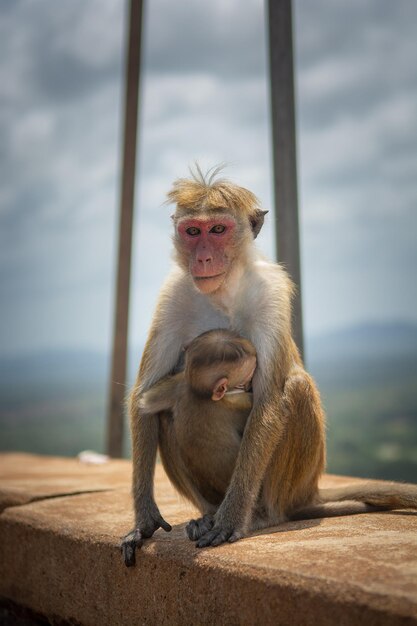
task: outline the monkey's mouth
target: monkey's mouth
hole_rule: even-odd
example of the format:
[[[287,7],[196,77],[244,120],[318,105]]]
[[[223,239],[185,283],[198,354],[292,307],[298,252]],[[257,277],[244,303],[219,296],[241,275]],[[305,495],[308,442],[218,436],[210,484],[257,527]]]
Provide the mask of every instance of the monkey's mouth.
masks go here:
[[[223,272],[216,275],[206,276],[193,276],[193,279],[197,281],[202,281],[214,279],[222,277],[225,273]]]

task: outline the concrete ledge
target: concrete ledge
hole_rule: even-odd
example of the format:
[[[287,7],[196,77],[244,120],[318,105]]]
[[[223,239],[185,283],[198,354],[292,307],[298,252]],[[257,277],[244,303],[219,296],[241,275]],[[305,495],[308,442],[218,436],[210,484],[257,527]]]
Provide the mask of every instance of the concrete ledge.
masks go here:
[[[121,460],[113,460],[109,463],[101,465],[88,465],[80,463],[77,459],[19,453],[0,453],[0,512],[7,507],[20,505],[42,499],[91,491],[98,491],[128,486],[130,482],[131,465],[129,461]]]
[[[130,464],[112,460],[107,467],[109,483],[102,477],[102,492],[50,498],[7,508],[0,516],[0,596],[49,618],[73,623],[109,625],[136,624],[226,624],[311,624],[366,625],[417,624],[417,515],[410,512],[389,512],[289,523],[233,544],[198,551],[184,535],[184,524],[195,513],[178,498],[158,466],[156,483],[157,499],[163,515],[175,527],[169,535],[160,530],[142,549],[135,568],[125,569],[118,549],[120,537],[130,529],[132,521],[129,490]],[[47,481],[52,492],[52,475],[45,470],[49,460],[58,472],[59,460],[19,454],[20,468],[20,489],[24,490],[23,462],[30,464],[33,471],[27,476],[33,488],[34,467],[38,466],[39,488],[25,492],[40,494],[42,480]],[[64,459],[59,476],[61,481],[67,469],[70,477],[79,471],[77,460]],[[4,463],[0,463],[0,493],[10,488],[10,472],[1,474]],[[325,485],[330,486],[352,480],[326,476]],[[113,467],[115,471],[122,486],[115,486],[110,477]],[[9,466],[13,455],[7,455]]]

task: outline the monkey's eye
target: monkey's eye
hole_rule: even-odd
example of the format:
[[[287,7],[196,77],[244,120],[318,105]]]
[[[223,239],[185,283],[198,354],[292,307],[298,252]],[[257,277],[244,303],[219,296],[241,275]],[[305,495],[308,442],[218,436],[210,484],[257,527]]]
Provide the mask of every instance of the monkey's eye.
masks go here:
[[[196,227],[190,227],[186,229],[186,233],[191,236],[196,236],[200,234],[200,229]]]
[[[220,234],[224,232],[225,232],[226,228],[224,225],[219,224],[214,226],[213,226],[211,230],[210,231],[211,233]]]

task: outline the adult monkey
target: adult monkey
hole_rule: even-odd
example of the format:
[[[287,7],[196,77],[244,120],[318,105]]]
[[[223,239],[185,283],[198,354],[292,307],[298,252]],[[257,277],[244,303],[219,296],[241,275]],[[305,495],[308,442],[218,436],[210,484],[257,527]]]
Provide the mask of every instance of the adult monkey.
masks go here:
[[[160,432],[158,416],[150,417],[140,412],[140,395],[162,378],[178,370],[183,347],[206,330],[229,327],[251,341],[256,348],[258,363],[253,380],[253,407],[246,425],[232,478],[223,500],[214,515],[205,515],[193,525],[191,536],[199,547],[237,541],[252,528],[276,524],[287,519],[305,507],[329,500],[355,499],[377,505],[389,506],[395,504],[417,507],[417,488],[398,486],[397,492],[375,488],[362,490],[332,489],[326,498],[318,489],[318,481],[325,464],[324,417],[318,392],[313,381],[305,371],[291,335],[291,309],[292,283],[282,267],[264,260],[252,245],[263,224],[265,212],[260,209],[257,198],[249,191],[222,179],[215,179],[217,171],[205,179],[198,167],[191,179],[177,179],[167,199],[177,206],[173,217],[175,232],[174,240],[177,264],[162,289],[129,405],[131,420],[133,457],[133,491],[135,527],[123,540],[122,548],[126,565],[134,565],[135,550],[160,527],[167,531],[172,528],[161,516],[153,497],[153,475]],[[175,458],[175,450],[170,450],[170,442],[160,439],[162,457]],[[182,478],[179,467],[178,484]]]

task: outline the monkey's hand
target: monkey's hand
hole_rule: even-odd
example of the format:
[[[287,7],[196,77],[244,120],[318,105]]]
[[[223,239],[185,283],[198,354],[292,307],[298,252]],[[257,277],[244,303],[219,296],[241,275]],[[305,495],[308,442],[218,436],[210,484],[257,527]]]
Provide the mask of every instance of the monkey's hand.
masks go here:
[[[221,514],[221,506],[214,518],[214,524],[211,529],[201,535],[195,546],[199,548],[210,546],[217,546],[226,542],[232,543],[240,539],[245,536],[246,532],[243,524],[239,524],[236,520],[228,520],[227,516]]]
[[[162,517],[156,505],[154,505],[153,511],[147,511],[146,515],[142,515],[137,527],[130,532],[122,539],[121,550],[123,556],[124,562],[127,567],[134,566],[136,562],[136,557],[135,553],[137,548],[139,549],[143,544],[143,540],[151,537],[158,528],[161,528],[167,532],[171,532],[172,528]]]

